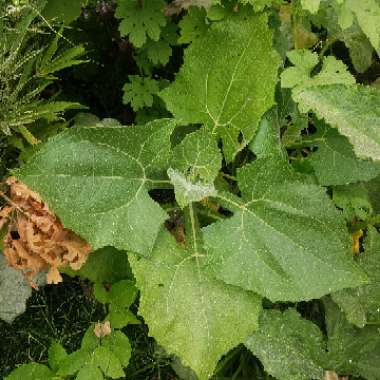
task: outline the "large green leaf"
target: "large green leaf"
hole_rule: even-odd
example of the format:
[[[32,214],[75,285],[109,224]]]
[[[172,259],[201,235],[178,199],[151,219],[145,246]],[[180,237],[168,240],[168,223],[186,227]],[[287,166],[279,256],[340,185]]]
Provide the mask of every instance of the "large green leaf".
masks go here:
[[[206,34],[199,37],[186,49],[184,63],[173,84],[161,92],[161,96],[174,116],[184,124],[197,123],[204,124],[215,137],[221,137],[223,144],[223,148],[227,161],[231,161],[238,151],[248,144],[256,131],[261,115],[274,104],[274,92],[277,79],[277,72],[280,61],[278,56],[272,48],[272,34],[267,24],[267,17],[262,14],[252,16],[234,15],[220,23],[214,23]],[[239,143],[240,134],[243,139]]]
[[[354,287],[366,282],[366,276],[354,263],[350,256],[351,246],[342,215],[337,211],[328,197],[322,189],[295,174],[281,154],[272,154],[261,158],[245,166],[238,171],[237,179],[242,196],[238,198],[228,193],[220,193],[217,197],[225,207],[235,212],[231,218],[212,224],[204,229],[205,244],[208,251],[208,271],[227,283],[257,292],[273,301],[290,301],[309,300],[346,287]]]
[[[272,310],[268,310],[263,313],[260,319],[260,328],[246,340],[245,345],[260,359],[264,366],[266,372],[278,379],[283,380],[295,380],[324,379],[324,372],[323,367],[325,360],[325,343],[321,332],[317,326],[311,322],[304,319],[293,309],[289,309],[283,312]]]
[[[349,324],[337,305],[335,305],[329,298],[325,298],[324,301],[328,339],[328,348],[329,360],[328,365],[329,369],[334,369],[338,374],[360,376],[368,380],[380,380],[380,332],[378,326],[368,326],[361,329]]]
[[[73,128],[62,133],[48,142],[15,175],[40,195],[61,219],[66,227],[73,230],[87,240],[94,249],[109,245],[147,255],[152,248],[159,229],[166,217],[166,213],[148,196],[148,190],[165,180],[171,146],[170,139],[175,123],[170,120],[161,119],[141,126],[127,127],[122,126]]]
[[[347,289],[333,294],[333,298],[343,310],[346,314],[348,321],[362,328],[366,323],[375,323],[380,324],[380,234],[373,227],[369,229],[365,242],[365,252],[359,254],[359,264],[368,275],[370,282],[368,285],[352,289]]]
[[[204,256],[197,245],[193,249],[185,249],[179,246],[168,232],[162,231],[159,235],[150,259],[144,259],[133,256],[129,259],[136,278],[137,285],[141,292],[140,311],[149,327],[150,334],[169,352],[179,356],[184,365],[191,367],[197,374],[200,380],[208,379],[212,374],[219,358],[241,342],[258,327],[258,317],[261,307],[260,298],[254,294],[225,284],[208,276],[203,270]]]
[[[10,375],[5,378],[5,380],[54,380],[54,373],[46,366],[42,364],[32,362],[30,363],[22,365],[13,371],[12,371]]]
[[[318,87],[310,87],[293,92],[293,97],[300,107],[302,112],[313,111],[318,117],[323,119],[332,126],[338,128],[339,132],[348,138],[353,146],[356,154],[360,157],[365,158],[371,158],[374,160],[380,160],[380,90],[366,86],[327,85]]]

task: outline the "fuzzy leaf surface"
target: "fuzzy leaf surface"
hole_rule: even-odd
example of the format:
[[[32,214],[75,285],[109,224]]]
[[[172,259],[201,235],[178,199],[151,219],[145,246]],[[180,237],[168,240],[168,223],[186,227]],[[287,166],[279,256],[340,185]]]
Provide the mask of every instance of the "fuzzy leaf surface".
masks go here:
[[[363,158],[368,158],[379,161],[380,159],[380,91],[374,88],[363,86],[327,85],[318,87],[310,87],[294,92],[293,96],[295,100],[299,105],[302,112],[312,111],[320,118],[322,118],[333,127],[337,128],[341,134],[347,137],[352,145],[357,156]]]
[[[118,126],[110,127],[89,127],[73,128],[62,133],[48,142],[16,173],[17,177],[40,195],[61,219],[66,228],[70,228],[89,242],[94,250],[109,245],[147,255],[151,250],[159,229],[166,217],[166,213],[149,197],[148,192],[155,182],[166,178],[171,146],[170,137],[175,124],[172,120],[161,119],[147,124],[131,127]]]
[[[169,352],[179,356],[183,364],[192,368],[197,374],[200,380],[208,379],[212,374],[218,361],[221,356],[240,343],[257,328],[259,313],[261,309],[260,298],[254,294],[223,283],[208,276],[203,270],[203,262],[204,258],[197,248],[190,250],[180,247],[169,233],[165,231],[161,231],[156,243],[151,259],[140,259],[136,256],[131,256],[130,261],[137,281],[137,285],[141,292],[140,307],[140,313],[144,318],[149,327],[150,334]]]
[[[211,134],[222,139],[223,143],[223,148],[227,161],[231,161],[234,157],[252,138],[258,126],[259,121],[264,112],[274,104],[274,93],[278,69],[280,61],[278,56],[272,48],[272,34],[267,24],[267,17],[263,14],[244,17],[239,14],[220,23],[214,23],[205,35],[199,36],[185,51],[184,63],[174,82],[160,93],[169,111],[183,124],[204,124]],[[238,138],[242,133],[242,143]]]
[[[242,196],[238,198],[228,193],[219,194],[217,198],[221,201],[223,206],[235,212],[232,217],[204,228],[204,239],[208,254],[208,269],[213,275],[227,283],[257,292],[273,301],[298,301],[318,298],[335,290],[357,286],[366,282],[366,277],[349,256],[351,247],[344,219],[321,188],[299,177],[279,155],[259,159],[239,170],[237,177]]]
[[[323,367],[325,359],[325,346],[323,336],[321,332],[317,326],[311,322],[302,318],[295,309],[289,309],[284,312],[273,310],[264,311],[260,319],[260,328],[246,340],[245,345],[256,356],[262,361],[266,372],[278,379],[285,380],[295,380],[324,379],[324,372]]]

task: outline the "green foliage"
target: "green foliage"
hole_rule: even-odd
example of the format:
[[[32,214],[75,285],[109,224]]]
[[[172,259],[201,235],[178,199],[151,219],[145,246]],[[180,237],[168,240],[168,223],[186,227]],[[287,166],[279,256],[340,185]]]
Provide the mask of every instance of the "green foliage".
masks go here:
[[[165,3],[163,0],[151,0],[147,1],[135,0],[118,0],[117,2],[116,17],[122,19],[119,28],[121,35],[128,36],[131,42],[137,47],[142,47],[147,40],[147,36],[154,41],[158,41],[161,33],[161,28],[166,25],[166,19],[163,10]]]
[[[300,314],[294,309],[289,309],[283,312],[275,310],[264,311],[261,317],[259,330],[246,339],[245,344],[254,354],[260,358],[269,374],[279,379],[288,380],[319,379],[324,380],[325,349],[325,344],[321,331],[315,324],[302,318]]]
[[[79,58],[84,55],[84,48],[80,46],[62,48],[59,43],[62,35],[59,31],[49,44],[42,44],[37,41],[38,34],[45,33],[46,26],[39,18],[39,10],[44,9],[43,2],[37,2],[37,8],[26,6],[21,9],[22,14],[16,22],[9,21],[0,25],[1,32],[0,49],[0,132],[9,135],[15,132],[20,133],[30,144],[36,144],[38,141],[26,127],[41,119],[45,119],[51,122],[58,120],[63,111],[73,108],[77,109],[83,107],[76,102],[58,101],[51,99],[45,100],[40,96],[55,80],[54,74],[61,70],[85,62]]]
[[[47,140],[34,154],[24,154],[25,163],[11,173],[39,194],[65,225],[90,243],[94,251],[80,271],[62,270],[72,276],[78,275],[93,283],[93,295],[104,312],[103,324],[89,327],[78,350],[69,353],[56,341],[50,347],[47,367],[33,362],[14,370],[9,379],[25,376],[86,379],[122,378],[136,342],[125,337],[146,325],[150,335],[179,376],[200,380],[217,379],[328,379],[327,373],[380,380],[380,290],[379,286],[380,222],[380,94],[375,76],[377,65],[372,53],[380,51],[379,0],[296,0],[284,2],[275,0],[214,1],[206,0],[120,0],[96,5],[97,19],[111,28],[112,50],[106,58],[114,64],[115,55],[128,56],[121,71],[115,71],[117,90],[124,93],[119,102],[128,105],[118,117],[124,122],[83,113],[76,116],[74,126]],[[26,57],[23,64],[12,67],[15,87],[31,73],[42,89],[33,91],[38,105],[57,104],[43,96],[55,72],[81,63],[82,46],[63,47],[60,30],[53,42],[40,45],[25,37],[32,28],[41,28],[35,14],[13,22],[23,32],[8,40],[6,58],[13,54]],[[94,21],[86,6],[81,20],[72,24],[77,30]],[[62,15],[62,4],[48,3],[61,21],[70,22],[75,16]],[[4,305],[24,298],[20,285]],[[56,111],[44,117],[49,125],[58,118]],[[68,73],[69,82],[88,73]],[[8,122],[3,128],[6,133],[17,129]],[[21,113],[14,119],[28,127]],[[13,105],[22,98],[22,91],[15,94]],[[137,370],[126,375],[136,379]],[[8,284],[0,292],[9,294]],[[261,374],[259,360],[267,373]]]
[[[157,81],[151,78],[147,77],[141,77],[137,75],[130,75],[129,78],[130,83],[126,83],[123,88],[124,93],[123,98],[123,103],[126,104],[130,103],[134,111],[137,111],[147,106],[151,107],[153,103],[153,95],[159,92],[159,87]]]

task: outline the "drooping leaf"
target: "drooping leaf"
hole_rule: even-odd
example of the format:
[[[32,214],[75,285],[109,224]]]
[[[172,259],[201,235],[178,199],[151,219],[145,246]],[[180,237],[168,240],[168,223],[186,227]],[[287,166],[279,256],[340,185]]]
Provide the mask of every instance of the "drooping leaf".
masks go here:
[[[161,33],[161,28],[165,26],[167,21],[163,11],[166,3],[162,0],[151,0],[142,2],[135,0],[118,0],[115,15],[118,18],[122,19],[119,26],[119,29],[122,36],[128,36],[131,42],[137,47],[142,47],[147,40],[147,36],[154,41],[158,41]]]
[[[310,161],[320,184],[325,186],[336,185],[344,185],[355,182],[363,181],[367,181],[379,175],[380,175],[380,164],[369,160],[360,160],[355,155],[352,146],[346,137],[340,135],[336,129],[326,127],[322,127],[319,134],[312,138],[311,142],[319,149],[311,155]]]
[[[380,324],[380,234],[372,226],[368,231],[365,241],[365,252],[359,254],[358,261],[363,270],[367,273],[370,283],[364,286],[353,289],[346,289],[333,294],[333,299],[340,307],[344,311],[349,322],[361,327],[369,323],[373,323]]]
[[[325,349],[325,345],[322,333],[316,325],[309,321],[302,318],[295,309],[289,309],[284,312],[273,310],[264,311],[260,319],[260,327],[255,333],[248,337],[245,343],[246,347],[256,356],[260,359],[264,366],[265,371],[277,379],[284,380],[295,380],[324,379]]]
[[[166,178],[171,145],[170,136],[175,126],[175,121],[162,119],[147,124],[131,127],[105,127],[75,128],[68,130],[52,139],[35,154],[27,164],[17,171],[16,176],[34,190],[38,192],[47,203],[61,219],[66,228],[70,228],[88,241],[94,250],[110,244],[121,250],[125,249],[148,255],[153,245],[160,227],[166,217],[166,213],[149,197],[148,190],[156,183]]]
[[[328,352],[329,360],[328,367],[334,369],[337,373],[347,375],[360,376],[369,380],[380,380],[380,334],[378,326],[367,326],[361,329],[356,327],[348,322],[338,306],[333,303],[330,298],[325,298],[324,301],[328,339]]]
[[[179,356],[183,364],[192,368],[197,374],[200,380],[208,379],[212,374],[218,361],[221,356],[240,343],[252,332],[257,328],[258,315],[261,308],[260,298],[253,293],[229,286],[220,281],[210,278],[203,270],[203,264],[204,258],[199,246],[195,245],[195,250],[184,249],[177,244],[167,231],[161,231],[156,243],[151,259],[143,259],[139,260],[137,256],[132,256],[130,260],[141,295],[139,311],[144,318],[149,327],[150,334],[169,352]]]
[[[339,132],[348,138],[354,149],[357,156],[366,159],[380,160],[380,91],[374,88],[363,86],[327,85],[326,86],[314,87],[303,89],[294,93],[294,99],[299,105],[302,112],[312,111],[320,118],[322,118],[333,127],[338,128]]]
[[[183,124],[199,123],[204,125],[215,138],[220,137],[223,142],[223,148],[227,161],[231,161],[238,152],[250,142],[257,128],[258,123],[263,113],[273,105],[277,71],[280,61],[278,56],[272,48],[272,34],[267,24],[267,17],[262,14],[243,17],[239,15],[232,16],[221,23],[213,23],[206,34],[196,39],[185,51],[184,63],[174,82],[160,93],[171,113]],[[239,135],[243,140],[239,142]]]
[[[217,198],[224,206],[235,213],[232,217],[204,228],[204,239],[208,254],[208,271],[227,283],[257,292],[273,301],[297,301],[318,298],[335,290],[357,286],[366,282],[366,277],[350,258],[351,246],[343,218],[321,188],[294,173],[284,157],[280,154],[270,154],[262,157],[240,169],[237,175],[238,184],[242,194],[241,199],[228,193],[218,193]],[[267,129],[268,138],[275,143],[272,133],[272,128]]]
[[[30,286],[21,272],[9,266],[8,265],[3,255],[0,252],[0,319],[10,323],[19,315],[23,313],[26,309],[26,302],[32,293]]]

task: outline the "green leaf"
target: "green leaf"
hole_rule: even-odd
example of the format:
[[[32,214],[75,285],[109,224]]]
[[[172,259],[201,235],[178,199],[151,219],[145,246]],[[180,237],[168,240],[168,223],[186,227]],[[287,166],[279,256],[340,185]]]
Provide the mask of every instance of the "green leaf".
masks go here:
[[[73,376],[84,367],[92,364],[92,359],[91,354],[89,351],[81,349],[70,354],[66,356],[66,358],[61,361],[60,364],[59,370],[57,371],[57,375],[65,377],[66,376]]]
[[[77,18],[79,17],[81,10],[81,0],[46,0],[46,5],[43,10],[43,16],[48,19],[59,19],[57,20],[66,24],[69,24]]]
[[[301,0],[302,7],[312,13],[316,13],[318,11],[320,4],[321,0]]]
[[[129,340],[125,334],[120,331],[114,331],[109,335],[102,339],[102,345],[110,350],[118,359],[123,367],[127,367],[129,363],[131,356],[131,346]]]
[[[119,359],[118,359],[116,355],[111,352],[110,349],[104,346],[100,346],[95,349],[93,356],[94,364],[101,368],[101,369],[105,375],[113,379],[117,379],[121,377],[125,377],[125,375]]]
[[[208,29],[208,26],[206,22],[206,16],[207,14],[205,9],[196,7],[191,7],[186,15],[180,20],[179,24],[180,32],[180,36],[177,43],[184,44],[191,43],[200,37],[205,35]]]
[[[339,309],[329,298],[325,298],[324,301],[328,339],[329,363],[329,368],[333,368],[337,372],[346,375],[360,376],[369,380],[380,380],[380,334],[378,326],[368,326],[360,329],[348,323],[343,314]]]
[[[311,76],[313,69],[318,63],[318,55],[306,49],[294,50],[287,53],[288,58],[295,66],[286,69],[281,75],[281,84],[283,88],[295,88],[293,92],[310,87],[338,84],[344,84],[348,85],[355,84],[355,79],[349,72],[345,64],[332,56],[324,57],[322,67],[319,73],[313,76]]]
[[[60,365],[60,364],[67,356],[66,350],[64,348],[61,344],[57,342],[53,342],[49,348],[48,353],[48,358],[49,366],[55,371],[57,371]]]
[[[90,254],[84,266],[76,271],[65,269],[65,273],[68,273],[73,276],[80,276],[86,278],[95,283],[114,283],[126,278],[132,278],[132,273],[128,261],[128,257],[126,251],[120,251],[112,247],[104,247]]]
[[[364,286],[353,289],[347,289],[333,294],[333,299],[345,313],[348,321],[360,327],[364,327],[368,323],[373,323],[380,324],[380,235],[375,228],[370,227],[365,240],[365,252],[359,254],[358,261],[362,269],[367,273],[370,283]]]
[[[73,230],[89,242],[94,250],[104,246],[111,245],[121,250],[126,249],[145,255],[149,255],[160,227],[166,218],[166,213],[148,196],[148,190],[166,180],[166,174],[171,147],[170,136],[175,126],[175,121],[162,119],[147,124],[131,127],[108,127],[72,128],[62,133],[48,142],[16,173],[17,177],[40,195],[61,219],[65,227]]]
[[[171,181],[174,186],[175,194],[176,199],[180,207],[183,208],[192,202],[196,202],[200,201],[205,198],[213,196],[217,194],[216,190],[213,184],[206,184],[200,181],[192,181],[187,179],[184,175],[177,171],[170,168],[168,170],[168,175]]]
[[[380,50],[380,7],[379,3],[375,0],[363,0],[359,2],[356,0],[345,0],[343,7],[342,13],[347,15],[351,13],[355,15],[358,23],[361,28],[368,38],[372,45],[379,54]],[[352,25],[352,16],[348,19],[350,20],[346,26],[342,20],[341,25],[343,29]]]
[[[100,369],[96,366],[92,364],[89,364],[80,369],[75,379],[78,380],[103,380],[104,378],[102,373]]]
[[[124,93],[123,98],[123,103],[126,104],[130,103],[134,111],[136,111],[145,107],[151,107],[153,104],[153,95],[158,93],[159,89],[158,82],[152,78],[146,77],[142,77],[138,75],[130,75],[128,76],[130,83],[125,84],[123,88]]]
[[[196,179],[201,179],[208,183],[213,183],[219,173],[222,163],[222,156],[216,142],[204,127],[194,132],[187,134],[183,140],[173,150],[173,157],[171,162],[171,166],[191,178]]]
[[[243,17],[239,15],[235,15],[219,23],[212,24],[208,32],[194,41],[185,51],[184,63],[172,84],[160,93],[169,111],[183,124],[203,124],[215,138],[221,137],[223,143],[223,148],[227,161],[231,161],[237,153],[247,145],[254,135],[261,117],[274,103],[274,93],[280,59],[272,48],[272,34],[267,24],[267,17],[263,14]],[[241,133],[242,142],[238,141]]]
[[[25,279],[22,272],[8,266],[5,258],[0,252],[0,319],[10,323],[19,315],[23,313],[26,309],[26,302],[32,293],[31,287]]]
[[[373,211],[371,203],[370,196],[366,187],[363,183],[358,183],[347,186],[338,186],[333,188],[333,200],[337,207],[341,208],[345,217],[347,221],[352,222],[356,218],[363,220],[367,220],[371,215]]]
[[[212,224],[204,229],[204,239],[208,254],[208,272],[229,284],[253,291],[274,301],[298,301],[318,298],[333,291],[348,287],[354,287],[366,282],[366,276],[353,262],[350,257],[351,247],[344,220],[323,190],[293,172],[283,156],[279,155],[268,155],[255,161],[238,170],[237,181],[243,197],[239,198],[228,193],[220,193],[217,197],[223,206],[235,212],[232,218]]]
[[[248,337],[245,343],[246,347],[263,363],[265,371],[275,378],[283,380],[295,380],[324,379],[325,345],[322,333],[316,325],[309,321],[302,318],[295,309],[289,309],[284,312],[273,310],[264,311],[260,319],[260,327],[255,333]]]
[[[311,142],[319,149],[311,155],[310,161],[320,184],[325,186],[336,185],[344,185],[355,182],[362,181],[367,181],[379,175],[380,175],[380,164],[374,162],[369,160],[360,160],[355,155],[352,147],[347,138],[339,134],[335,129],[326,127],[322,129],[318,135],[312,138]]]
[[[119,31],[122,36],[128,36],[130,41],[137,47],[142,47],[147,40],[147,36],[154,41],[158,41],[161,33],[161,28],[165,26],[167,21],[163,12],[166,2],[162,0],[153,0],[145,1],[142,3],[136,0],[118,0],[115,15],[118,18],[122,19],[119,26]]]
[[[357,156],[364,159],[371,158],[378,161],[380,160],[380,93],[377,89],[366,86],[325,85],[327,86],[311,87],[303,89],[294,93],[294,99],[299,105],[302,112],[313,111],[319,118],[323,119],[333,127],[337,128],[341,134],[347,137],[352,145]]]
[[[53,380],[54,376],[53,372],[46,366],[41,364],[31,362],[33,363],[24,364],[19,367],[11,372],[11,374],[6,377],[5,380]]]
[[[156,243],[151,259],[140,259],[136,256],[131,256],[130,260],[141,295],[139,312],[144,318],[149,327],[150,334],[169,352],[179,356],[183,364],[192,368],[197,374],[200,380],[208,379],[212,374],[218,361],[222,355],[240,343],[252,332],[257,328],[258,315],[261,308],[260,299],[256,295],[225,284],[208,276],[203,270],[204,257],[199,246],[195,245],[194,249],[190,250],[180,247],[166,231],[161,231]]]

